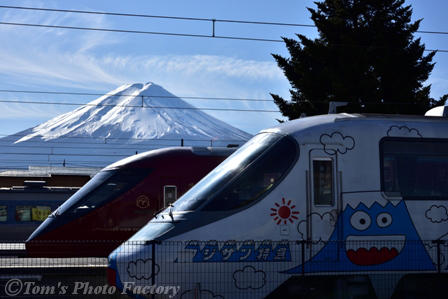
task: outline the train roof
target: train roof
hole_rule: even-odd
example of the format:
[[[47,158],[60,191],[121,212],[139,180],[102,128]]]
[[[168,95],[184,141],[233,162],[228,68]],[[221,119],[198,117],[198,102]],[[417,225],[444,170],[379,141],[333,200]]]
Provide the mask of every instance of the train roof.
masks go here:
[[[424,115],[404,115],[382,114],[355,114],[341,113],[339,114],[330,114],[304,117],[283,123],[260,131],[260,133],[265,132],[272,132],[285,135],[292,135],[298,131],[301,131],[309,128],[331,124],[342,122],[369,122],[372,126],[371,122],[383,123],[387,122],[389,123],[393,122],[404,123],[423,123],[421,122],[429,123],[433,122],[438,123],[448,123],[448,117],[440,117],[440,115],[430,114]]]
[[[125,158],[114,163],[104,168],[103,170],[107,170],[119,168],[125,165],[138,162],[153,157],[164,155],[184,153],[187,154],[189,153],[200,156],[230,156],[235,150],[236,152],[237,147],[229,146],[231,147],[170,147],[153,150],[141,153]]]
[[[68,187],[46,186],[36,187],[22,186],[14,186],[10,187],[0,187],[0,193],[51,193],[68,193],[72,194],[79,190],[82,187]]]

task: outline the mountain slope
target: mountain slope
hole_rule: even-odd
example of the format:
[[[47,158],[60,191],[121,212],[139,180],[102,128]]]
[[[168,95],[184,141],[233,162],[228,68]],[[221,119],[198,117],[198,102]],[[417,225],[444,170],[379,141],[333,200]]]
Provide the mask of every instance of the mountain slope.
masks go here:
[[[250,135],[227,124],[201,111],[157,85],[150,83],[125,85],[92,102],[71,112],[61,115],[33,128],[22,138],[16,142],[21,142],[36,137],[40,137],[45,140],[49,140],[66,136],[90,136],[100,138],[113,137],[157,139],[164,138],[177,138],[182,134],[191,139],[219,139],[236,140],[247,139]]]

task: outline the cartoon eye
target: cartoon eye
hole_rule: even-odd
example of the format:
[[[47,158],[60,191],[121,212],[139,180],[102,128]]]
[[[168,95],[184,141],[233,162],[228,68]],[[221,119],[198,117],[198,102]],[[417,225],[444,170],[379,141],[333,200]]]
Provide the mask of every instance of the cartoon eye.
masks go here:
[[[350,221],[351,225],[356,229],[361,231],[365,230],[369,227],[371,223],[371,219],[369,215],[365,212],[363,211],[357,211],[351,216]]]
[[[392,223],[392,216],[388,213],[382,213],[377,216],[377,225],[382,228],[384,228],[388,226]]]

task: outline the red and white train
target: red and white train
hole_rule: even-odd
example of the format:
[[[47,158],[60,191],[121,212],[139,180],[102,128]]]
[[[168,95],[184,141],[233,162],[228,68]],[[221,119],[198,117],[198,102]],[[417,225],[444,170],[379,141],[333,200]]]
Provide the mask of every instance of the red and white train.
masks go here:
[[[48,217],[31,235],[26,242],[26,250],[28,255],[34,257],[59,257],[106,256],[121,243],[129,238],[142,227],[160,210],[168,206],[198,182],[204,176],[236,150],[235,147],[222,148],[214,147],[174,147],[155,150],[128,157],[106,167]]]

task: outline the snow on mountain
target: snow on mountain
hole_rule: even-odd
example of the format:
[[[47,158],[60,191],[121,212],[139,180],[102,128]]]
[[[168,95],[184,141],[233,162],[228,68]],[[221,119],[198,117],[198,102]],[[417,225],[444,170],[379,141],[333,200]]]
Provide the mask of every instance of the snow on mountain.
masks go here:
[[[35,127],[23,131],[0,139],[4,145],[0,150],[0,168],[7,168],[12,166],[23,167],[29,165],[42,165],[105,166],[124,157],[140,152],[156,148],[181,145],[182,139],[185,146],[225,146],[229,144],[242,144],[249,139],[251,135],[209,115],[155,84],[154,83],[124,85],[109,93],[75,110],[56,117]]]
[[[49,140],[66,136],[93,136],[100,138],[113,137],[143,139],[178,138],[181,134],[190,139],[218,139],[236,140],[247,139],[250,135],[227,124],[201,111],[157,85],[150,83],[144,84],[124,85],[92,102],[71,112],[59,116],[31,129],[30,133],[16,142],[21,142],[36,137],[40,137],[45,140]]]

